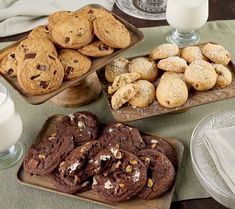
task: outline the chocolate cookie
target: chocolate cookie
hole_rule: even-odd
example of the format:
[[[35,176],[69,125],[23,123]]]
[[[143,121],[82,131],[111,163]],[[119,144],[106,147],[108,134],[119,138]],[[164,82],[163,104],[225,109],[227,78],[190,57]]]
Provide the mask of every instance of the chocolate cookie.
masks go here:
[[[147,179],[147,174],[145,165],[134,155],[121,149],[117,151],[120,154],[118,158],[116,157],[110,152],[106,157],[107,151],[103,150],[99,153],[101,158],[108,158],[108,156],[112,156],[106,161],[111,161],[111,166],[108,168],[102,171],[99,175],[95,175],[93,179],[93,188],[96,192],[99,197],[104,200],[110,202],[118,202],[130,199],[139,193],[143,189]],[[106,154],[102,155],[102,153],[103,152]]]
[[[165,141],[163,137],[160,137],[148,135],[142,135],[142,137],[144,141],[146,146],[145,148],[148,149],[152,149],[160,152],[166,155],[166,157],[170,160],[176,170],[177,166],[177,161],[176,152],[172,146],[167,142]]]
[[[64,161],[60,163],[58,170],[62,179],[63,179],[65,183],[69,185],[74,186],[79,183],[83,182],[89,178],[90,177],[94,175],[93,163],[93,159],[98,152],[103,149],[103,148],[102,144],[98,141],[90,141],[92,142],[87,142],[87,143],[76,148],[66,157]]]
[[[49,137],[44,139],[39,143],[32,146],[28,152],[25,158],[24,163],[24,169],[27,173],[37,175],[45,175],[51,173],[60,163],[67,154],[74,148],[74,144],[72,138],[68,136],[62,136],[58,134],[54,134]]]
[[[114,154],[116,151],[116,147],[125,150],[134,154],[136,153],[141,149],[145,147],[145,144],[138,130],[138,129],[130,127],[124,124],[120,123],[111,123],[105,127],[103,132],[100,138],[100,140],[103,144],[105,146],[110,149]]]
[[[73,137],[74,141],[75,142],[77,146],[79,146],[87,142],[97,139],[98,135],[99,122],[97,117],[93,114],[89,112],[85,111],[81,112],[77,112],[69,115],[69,117],[66,117],[62,125],[63,126],[68,130],[69,135]]]
[[[61,192],[62,192],[71,194],[80,192],[78,193],[84,192],[90,189],[92,184],[92,179],[89,179],[81,183],[76,184],[74,185],[70,185],[65,182],[63,178],[61,178],[60,174],[58,172],[54,172],[52,176],[52,182],[56,189],[57,190]]]
[[[175,175],[175,171],[173,165],[165,155],[155,150],[147,149],[143,150],[138,153],[138,158],[144,163],[147,168],[147,182],[145,185],[144,189],[137,196],[141,199],[149,200],[158,197],[167,191],[171,186],[174,181]]]

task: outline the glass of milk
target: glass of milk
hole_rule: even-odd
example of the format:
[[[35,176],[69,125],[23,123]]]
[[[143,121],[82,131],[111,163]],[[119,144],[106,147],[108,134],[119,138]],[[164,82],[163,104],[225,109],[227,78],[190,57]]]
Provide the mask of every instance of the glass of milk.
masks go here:
[[[24,148],[23,144],[22,143],[18,141],[21,135],[23,126],[22,125],[22,121],[20,115],[16,112],[14,103],[13,102],[5,86],[0,82],[0,169],[2,169],[10,167],[20,160],[23,154]]]
[[[166,17],[167,21],[173,28],[173,30],[169,33],[167,37],[167,41],[174,43],[178,45],[189,45],[198,42],[200,38],[199,34],[195,31],[205,24],[208,18],[208,0],[168,0],[167,4],[166,13]]]

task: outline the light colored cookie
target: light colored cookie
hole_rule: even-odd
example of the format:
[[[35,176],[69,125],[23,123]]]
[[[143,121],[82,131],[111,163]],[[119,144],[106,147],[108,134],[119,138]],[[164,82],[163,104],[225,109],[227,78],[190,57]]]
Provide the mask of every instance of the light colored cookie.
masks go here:
[[[184,72],[187,66],[187,62],[183,59],[179,57],[170,57],[163,59],[158,62],[157,66],[158,68],[163,70],[165,71],[176,72],[180,73]]]
[[[75,14],[74,13],[69,11],[59,11],[54,13],[48,17],[48,27],[51,31],[57,23],[62,20],[65,20],[66,18],[71,16]]]
[[[128,67],[129,72],[135,72],[139,73],[141,77],[140,78],[144,80],[153,81],[157,78],[158,72],[157,66],[156,65],[154,61],[150,59],[143,57],[139,57],[130,61]]]
[[[50,54],[57,56],[57,52],[55,47],[52,42],[47,39],[39,38],[28,38],[24,40],[20,42],[21,43],[17,46],[15,54],[17,60],[19,64],[23,61],[27,59],[30,59],[36,56],[37,53],[40,53],[44,51],[48,52]]]
[[[55,41],[61,46],[65,48],[72,48],[77,49],[82,47],[88,44],[92,41],[93,36],[92,25],[85,16],[79,15],[74,15],[68,17],[64,20],[59,21],[52,29],[52,36]]]
[[[131,99],[137,94],[139,90],[139,86],[138,86],[135,84],[126,84],[117,90],[113,96],[112,95],[111,102],[112,108],[115,110],[119,109],[120,107]]]
[[[23,62],[23,63],[22,67],[17,69],[17,75],[18,81],[21,87],[28,93],[34,95],[40,95],[48,93],[59,88],[63,80],[64,74],[64,70],[62,65],[58,58],[55,56],[46,52],[40,52],[42,53],[37,53],[36,57]]]
[[[140,78],[140,75],[137,73],[125,73],[120,75],[115,78],[113,83],[111,87],[110,85],[108,88],[108,92],[109,94],[113,94],[116,90],[120,88],[120,87],[133,82]]]
[[[179,49],[177,45],[173,44],[166,43],[168,44],[162,44],[155,48],[151,51],[149,56],[150,56],[151,59],[155,60],[162,59],[170,57],[179,55]]]
[[[0,64],[0,72],[10,77],[15,77],[17,74],[18,63],[15,56],[15,48],[11,50],[8,54],[4,56]]]
[[[157,99],[160,104],[165,107],[170,108],[174,108],[178,107],[182,105],[187,101],[188,95],[188,90],[186,85],[181,79],[170,77],[172,78],[162,80],[157,87],[156,94]]]
[[[213,64],[215,70],[218,76],[215,86],[217,87],[224,88],[232,83],[232,74],[229,69],[224,66],[225,65],[217,64]]]
[[[217,79],[217,75],[215,71],[213,66],[209,63],[205,61],[201,60],[198,60],[193,62],[186,68],[185,73],[185,80],[192,85],[193,88],[199,91],[203,91],[208,90],[214,87],[215,84]]]
[[[95,35],[102,41],[107,45],[114,48],[124,48],[130,45],[131,41],[130,33],[129,32],[123,24],[117,20],[113,18],[105,17],[98,17],[100,18],[96,18],[93,22],[94,30]]]
[[[202,49],[203,54],[212,61],[218,64],[226,65],[230,62],[231,58],[231,55],[223,46],[215,44],[207,43]]]
[[[101,8],[94,8],[87,6],[89,7],[86,7],[80,11],[76,13],[81,14],[87,17],[90,22],[91,20],[91,22],[95,20],[96,18],[103,17],[114,18],[112,14],[109,12]]]
[[[195,46],[191,46],[183,48],[181,53],[181,57],[184,59],[189,63],[190,63],[196,60],[207,60],[207,59],[202,53],[201,49],[199,47]]]
[[[106,56],[112,53],[113,53],[114,49],[112,47],[108,46],[101,41],[97,40],[99,41],[95,41],[91,43],[86,46],[85,46],[78,50],[81,53],[87,56],[96,57],[101,57]]]
[[[139,86],[139,90],[137,94],[131,99],[127,102],[134,107],[138,107],[143,108],[148,106],[152,103],[153,103],[156,97],[156,91],[154,86],[151,82],[144,80],[139,80],[133,83]]]
[[[128,69],[128,65],[129,61],[127,59],[123,58],[119,58],[112,61],[112,62],[107,65],[106,64],[105,71],[105,76],[108,82],[113,82],[116,77],[124,73],[128,73],[129,72]]]
[[[58,58],[59,58],[64,68],[65,75],[64,76],[64,80],[73,80],[78,78],[85,74],[85,73],[89,71],[91,64],[91,60],[86,56],[81,54],[77,51],[72,49],[63,49],[61,50],[60,50]]]
[[[41,25],[35,28],[29,33],[28,38],[39,38],[48,39],[53,42],[53,37],[52,39],[51,31],[47,28],[49,27],[45,25]]]

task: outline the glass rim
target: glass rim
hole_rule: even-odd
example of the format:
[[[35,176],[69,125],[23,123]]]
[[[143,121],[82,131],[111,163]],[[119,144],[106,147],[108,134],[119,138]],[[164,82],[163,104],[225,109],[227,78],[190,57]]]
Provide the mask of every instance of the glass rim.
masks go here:
[[[0,83],[0,90],[3,89],[3,91],[6,91],[2,93],[5,93],[5,99],[4,97],[3,101],[0,101],[0,105],[3,105],[6,101],[8,97],[8,91],[4,84],[1,82]]]

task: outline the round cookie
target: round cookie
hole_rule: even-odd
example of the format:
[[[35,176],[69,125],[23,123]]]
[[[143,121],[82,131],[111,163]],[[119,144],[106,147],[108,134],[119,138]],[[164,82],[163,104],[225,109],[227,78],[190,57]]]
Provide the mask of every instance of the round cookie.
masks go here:
[[[218,64],[226,65],[230,62],[231,58],[231,55],[223,46],[215,44],[208,43],[202,47],[202,51],[204,55],[212,61]]]
[[[59,11],[54,13],[48,17],[48,27],[51,31],[53,27],[54,28],[57,23],[62,20],[62,21],[75,14],[69,11]]]
[[[78,50],[81,54],[88,56],[95,57],[101,57],[109,55],[113,53],[114,49],[112,47],[108,46],[101,41],[97,40],[99,41],[95,41],[91,43],[86,46],[83,47]]]
[[[177,45],[173,44],[166,43],[168,44],[162,44],[155,48],[151,51],[149,56],[150,56],[151,59],[155,60],[162,59],[170,57],[179,55],[179,49]]]
[[[146,146],[145,149],[152,149],[162,153],[170,160],[173,165],[176,170],[177,168],[177,159],[176,152],[172,146],[166,141],[165,141],[163,137],[159,137],[150,135],[142,135],[142,137],[144,141]]]
[[[155,150],[148,149],[144,149],[146,150],[143,150],[138,153],[138,157],[145,165],[147,169],[147,181],[145,186],[143,190],[138,194],[138,198],[148,200],[159,197],[160,196],[170,189],[174,181],[175,177],[175,171],[173,166],[169,159],[163,154]]]
[[[102,134],[99,139],[104,146],[110,149],[113,154],[116,155],[118,147],[119,148],[125,150],[134,154],[138,152],[141,149],[145,147],[145,144],[138,130],[138,129],[130,127],[124,124],[120,123],[111,123],[105,127]]]
[[[0,72],[10,77],[15,77],[17,74],[18,63],[15,56],[15,49],[11,50],[8,54],[4,56],[0,64]]]
[[[91,64],[91,60],[87,57],[86,56],[81,54],[77,51],[72,49],[64,49],[60,50],[58,58],[59,58],[64,68],[65,73],[64,78],[64,80],[74,80],[80,77],[89,71]]]
[[[150,59],[143,57],[139,57],[130,61],[128,67],[129,72],[135,72],[139,73],[141,77],[140,78],[144,80],[153,81],[157,78],[158,72],[157,66],[156,65],[154,61]]]
[[[115,78],[113,83],[111,87],[110,85],[108,88],[108,93],[111,94],[112,94],[121,87],[125,85],[133,82],[140,78],[140,77],[139,73],[125,73],[120,75]]]
[[[98,134],[99,122],[98,118],[93,114],[89,112],[85,111],[80,111],[82,112],[76,112],[72,114],[69,115],[69,117],[66,117],[61,125],[62,126],[64,126],[67,130],[69,135],[73,138],[76,145],[79,146],[87,142],[97,139]]]
[[[45,175],[51,173],[60,163],[63,159],[69,152],[73,150],[74,146],[73,140],[70,136],[61,135],[57,133],[47,138],[45,138],[37,144],[33,145],[29,150],[24,160],[24,169],[26,173],[37,175]]]
[[[213,66],[209,63],[203,60],[198,60],[193,62],[186,68],[185,73],[185,80],[192,85],[193,88],[199,91],[203,91],[208,90],[214,87],[215,84],[217,79],[217,75],[215,71]]]
[[[120,57],[120,58],[113,60],[110,64],[106,65],[105,70],[105,76],[108,82],[113,82],[116,77],[122,74],[127,73],[128,73],[128,67],[127,69],[129,61],[127,59]]]
[[[49,26],[43,25],[41,25],[35,28],[29,33],[28,38],[39,38],[48,39],[53,42],[53,38],[52,37],[51,32],[48,27]]]
[[[189,63],[190,63],[197,60],[207,60],[207,59],[202,53],[201,49],[199,47],[195,46],[191,46],[183,48],[181,53],[181,57],[187,61]]]
[[[77,49],[82,47],[88,44],[92,41],[93,35],[92,26],[90,22],[89,22],[87,18],[81,15],[72,15],[74,16],[70,16],[67,18],[58,22],[52,29],[52,36],[53,38],[56,42],[58,44],[64,48],[72,48]]]
[[[47,39],[39,38],[28,38],[20,42],[16,49],[15,55],[18,62],[19,63],[27,59],[27,60],[33,58],[38,54],[36,53],[46,52],[55,56],[57,56],[57,52],[52,42]]]
[[[64,70],[62,65],[58,58],[54,55],[45,52],[41,53],[37,53],[35,58],[29,59],[23,63],[22,67],[17,69],[17,75],[18,81],[20,85],[24,90],[26,92],[33,95],[40,95],[48,93],[57,89],[58,89],[61,84],[63,80],[64,74]]]
[[[156,98],[156,91],[154,86],[151,82],[144,80],[139,80],[133,83],[139,86],[139,90],[137,94],[131,99],[127,102],[134,107],[138,107],[143,108],[148,106],[152,103],[153,103]]]
[[[163,70],[165,71],[181,73],[184,72],[187,66],[187,62],[183,59],[179,57],[169,57],[164,59],[163,59],[158,62],[157,66],[158,68]]]
[[[218,76],[215,86],[220,88],[224,88],[232,83],[232,74],[229,69],[224,66],[225,65],[217,64],[213,64],[215,70]]]
[[[146,179],[147,175],[145,165],[134,155],[130,153],[120,149],[119,151],[122,158],[116,159],[113,157],[111,158],[112,162],[111,167],[103,171],[98,175],[94,176],[93,181],[93,188],[96,192],[99,197],[104,200],[110,202],[118,202],[130,199],[139,193],[143,188],[146,183]]]
[[[60,174],[58,172],[54,172],[52,175],[52,182],[56,189],[58,191],[70,194],[79,193],[85,192],[86,191],[90,189],[92,184],[92,179],[87,179],[86,181],[79,183],[78,183],[74,185],[70,185],[65,182],[63,178],[61,178]]]
[[[137,84],[127,84],[121,87],[115,92],[111,98],[111,105],[114,110],[116,110],[118,109],[131,99],[137,94],[139,90],[139,86],[135,85]]]
[[[94,32],[97,37],[103,42],[107,45],[114,48],[124,48],[130,45],[131,41],[130,33],[129,32],[123,24],[114,18],[106,17],[98,17],[100,18],[96,18],[93,22]]]
[[[63,179],[65,183],[72,186],[77,184],[83,182],[95,174],[94,165],[93,166],[94,161],[93,160],[99,151],[103,149],[103,145],[98,141],[92,141],[84,144],[76,148],[65,158],[63,162],[61,162],[59,167],[58,170],[62,179]]]
[[[173,108],[178,107],[182,105],[187,101],[188,95],[188,90],[186,85],[185,82],[178,78],[172,78],[166,79],[161,80],[161,81],[157,87],[156,94],[157,99],[160,104],[165,107],[169,108]]]
[[[87,17],[90,22],[91,20],[91,22],[95,20],[97,18],[101,17],[114,18],[112,14],[109,12],[101,8],[94,8],[87,6],[89,7],[86,7],[80,11],[78,12],[77,13],[77,14],[81,14]]]

